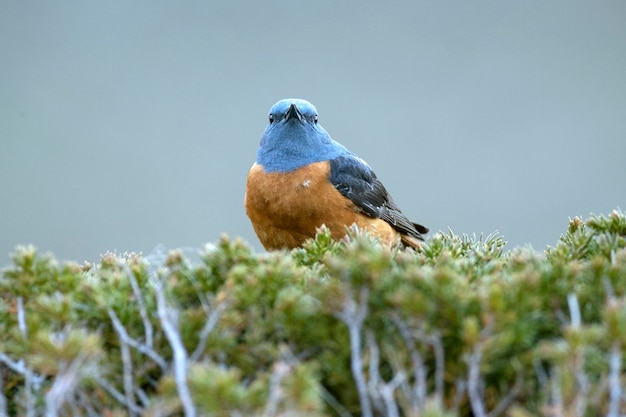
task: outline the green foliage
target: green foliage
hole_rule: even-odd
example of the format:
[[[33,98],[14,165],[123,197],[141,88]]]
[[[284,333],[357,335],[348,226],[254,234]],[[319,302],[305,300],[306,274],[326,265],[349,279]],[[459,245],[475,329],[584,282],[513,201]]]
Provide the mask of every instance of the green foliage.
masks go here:
[[[0,282],[0,415],[198,415],[397,416],[442,417],[465,416],[616,416],[626,414],[624,359],[626,340],[626,217],[617,210],[606,216],[593,216],[585,221],[575,217],[556,246],[539,255],[526,247],[507,251],[501,236],[458,236],[451,232],[432,234],[419,253],[384,249],[376,241],[352,228],[342,242],[333,241],[328,230],[321,227],[316,238],[290,252],[254,253],[246,243],[226,238],[204,249],[198,263],[191,263],[181,250],[147,256],[105,254],[97,265],[58,264],[51,255],[38,253],[33,247],[18,247]]]

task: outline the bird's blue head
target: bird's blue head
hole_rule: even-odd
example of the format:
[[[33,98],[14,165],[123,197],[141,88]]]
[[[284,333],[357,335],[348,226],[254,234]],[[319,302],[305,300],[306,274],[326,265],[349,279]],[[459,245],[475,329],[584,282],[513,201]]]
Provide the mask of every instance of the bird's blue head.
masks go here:
[[[315,106],[303,99],[283,99],[274,104],[270,110],[269,117],[269,122],[263,134],[257,154],[257,163],[263,166],[266,172],[289,172],[314,162],[329,160],[348,152],[343,146],[333,140],[318,122],[318,115]]]

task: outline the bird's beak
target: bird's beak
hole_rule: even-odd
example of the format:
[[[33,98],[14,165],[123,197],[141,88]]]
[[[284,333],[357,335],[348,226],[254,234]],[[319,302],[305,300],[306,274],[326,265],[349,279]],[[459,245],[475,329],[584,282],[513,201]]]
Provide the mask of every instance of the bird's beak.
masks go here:
[[[297,107],[295,103],[292,103],[289,108],[286,114],[285,118],[286,122],[293,118],[295,118],[300,121],[302,121],[304,116],[303,115]]]

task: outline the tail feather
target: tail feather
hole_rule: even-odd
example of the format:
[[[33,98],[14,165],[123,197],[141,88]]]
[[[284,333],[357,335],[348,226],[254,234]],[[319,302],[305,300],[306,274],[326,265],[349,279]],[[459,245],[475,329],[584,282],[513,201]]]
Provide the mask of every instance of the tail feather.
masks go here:
[[[400,237],[401,242],[404,247],[411,248],[417,251],[421,250],[421,243],[417,238],[405,234],[401,234]]]

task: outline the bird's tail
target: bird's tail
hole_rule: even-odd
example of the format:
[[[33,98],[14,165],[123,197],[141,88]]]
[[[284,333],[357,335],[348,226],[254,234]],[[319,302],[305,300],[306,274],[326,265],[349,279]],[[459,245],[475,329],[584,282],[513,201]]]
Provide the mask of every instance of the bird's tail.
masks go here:
[[[401,234],[400,236],[401,244],[406,248],[411,248],[417,251],[421,250],[421,243],[417,238],[405,234]]]

